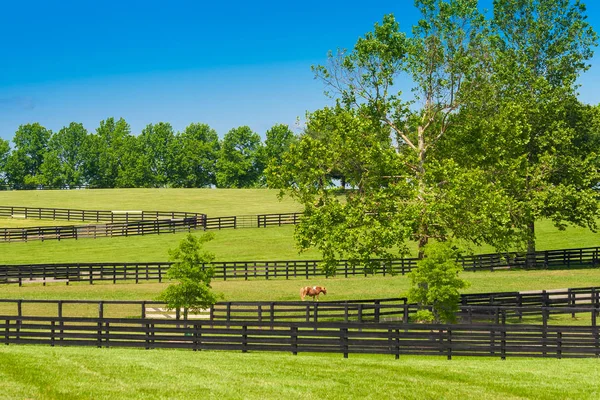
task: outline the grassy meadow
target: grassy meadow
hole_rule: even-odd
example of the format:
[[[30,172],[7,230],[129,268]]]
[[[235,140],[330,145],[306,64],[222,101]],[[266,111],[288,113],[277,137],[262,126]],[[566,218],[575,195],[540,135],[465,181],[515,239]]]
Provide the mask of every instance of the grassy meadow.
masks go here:
[[[434,357],[402,357],[395,361],[392,356],[365,356],[352,354],[345,360],[340,355],[267,353],[195,352],[190,351],[77,348],[58,348],[27,346],[5,346],[0,349],[0,378],[2,382],[1,399],[145,399],[410,399],[595,399],[599,397],[600,361],[595,359],[573,360],[537,359],[534,366],[531,359],[494,359],[456,358],[452,361]]]
[[[242,215],[301,211],[301,207],[286,196],[280,201],[277,196],[278,190],[260,189],[97,189],[93,190],[15,191],[0,191],[0,205],[111,210],[145,210],[202,212],[212,216]],[[168,249],[176,246],[186,233],[169,234],[128,237],[54,241],[33,241],[25,243],[0,243],[0,263],[109,262],[167,261]],[[218,261],[298,259],[320,259],[320,253],[314,250],[299,254],[294,242],[292,226],[263,228],[213,231],[216,239],[205,246],[215,254]],[[549,221],[539,221],[536,226],[539,249],[551,249],[596,246],[600,241],[600,233],[595,233],[586,228],[571,227],[559,232]],[[67,221],[30,220],[2,218],[0,222],[0,227],[12,227],[62,225],[73,224]],[[490,247],[484,245],[474,251],[482,253],[495,251]],[[413,253],[417,249],[413,243]]]
[[[266,213],[280,213],[301,211],[301,206],[288,197],[284,197],[280,202],[277,198],[278,190],[267,189],[139,189],[105,189],[59,190],[5,191],[0,191],[0,205],[9,206],[18,206],[96,210],[186,211],[203,213],[212,217],[217,216],[244,215]]]
[[[593,399],[599,396],[596,382],[600,377],[600,360],[510,359],[506,360],[465,358],[405,357],[351,355],[346,360],[339,354],[311,354],[207,352],[156,350],[76,348],[55,348],[39,346],[1,346],[0,351],[0,399],[30,398],[35,399],[193,399],[197,398],[240,399],[284,398],[289,399],[446,399],[524,399]],[[299,205],[286,198],[280,203],[274,190],[158,189],[39,191],[0,192],[0,205],[110,210],[198,211],[214,216],[301,211]],[[145,236],[0,244],[0,264],[16,263],[166,261],[169,249],[176,246],[186,233]],[[410,285],[407,276],[368,277],[213,281],[213,288],[228,301],[254,300],[273,301],[299,300],[298,291],[301,286],[318,284],[328,286],[327,300],[397,297],[404,295]],[[215,239],[205,246],[221,261],[296,259],[320,259],[317,250],[299,254],[294,243],[292,226],[215,231]],[[462,276],[472,283],[464,292],[517,291],[589,286],[600,286],[600,270],[582,269],[578,270],[467,272]],[[85,284],[33,284],[0,286],[0,298],[25,299],[154,300],[168,284],[153,283]],[[600,235],[581,228],[558,231],[545,220],[536,225],[539,249],[598,246]],[[71,224],[67,221],[0,219],[1,227]],[[24,305],[26,314],[49,315],[55,312],[53,306]],[[586,315],[571,321],[569,316],[552,317],[551,323],[587,324]],[[90,305],[90,317],[97,312],[97,306]],[[69,309],[66,304],[65,315],[82,311]],[[115,309],[118,315],[130,313],[125,309]],[[477,252],[492,252],[491,248],[481,247]],[[14,313],[2,305],[0,313]]]

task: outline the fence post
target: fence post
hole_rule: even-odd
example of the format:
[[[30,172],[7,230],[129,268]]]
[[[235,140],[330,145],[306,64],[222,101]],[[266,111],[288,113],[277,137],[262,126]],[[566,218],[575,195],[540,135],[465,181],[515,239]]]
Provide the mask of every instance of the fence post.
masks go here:
[[[548,314],[548,310],[547,306],[542,308],[543,322],[542,343],[543,352],[543,356],[547,356],[547,332]]]
[[[293,355],[297,355],[298,345],[298,328],[297,326],[293,326],[292,325],[290,334],[291,338],[292,348],[292,353]]]
[[[375,303],[374,316],[375,322],[377,322],[378,323],[380,319],[380,300],[376,300]]]
[[[447,331],[447,359],[450,360],[452,359],[452,331],[453,330],[449,329]]]
[[[242,353],[247,353],[247,325],[243,325],[242,328]]]
[[[194,325],[194,351],[201,351],[201,334],[199,326],[201,326],[200,325],[197,321]]]
[[[506,359],[506,310],[502,310],[502,319],[501,344],[501,359],[504,360]]]
[[[51,347],[54,347],[55,337],[55,320],[51,321]]]
[[[594,339],[595,353],[596,357],[600,356],[600,341],[598,329],[597,324],[597,313],[595,309],[592,309],[591,314],[591,318],[593,334]]]
[[[348,358],[348,328],[340,328],[340,334],[341,348],[343,352],[344,356],[344,358]]]
[[[557,333],[557,358],[560,359],[562,358],[562,332],[560,331],[558,332]]]

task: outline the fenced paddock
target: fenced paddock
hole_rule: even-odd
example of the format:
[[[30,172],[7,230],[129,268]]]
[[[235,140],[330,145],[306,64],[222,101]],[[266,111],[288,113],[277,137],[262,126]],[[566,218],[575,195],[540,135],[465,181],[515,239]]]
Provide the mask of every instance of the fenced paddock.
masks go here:
[[[14,206],[0,206],[0,217],[55,220],[79,221],[84,222],[92,222],[127,223],[136,221],[163,220],[173,219],[198,218],[207,216],[201,213],[173,211],[154,211],[120,210],[108,211],[110,210],[91,210],[56,208],[41,208]]]
[[[218,217],[209,217],[205,214],[188,212],[168,211],[110,211],[48,208],[37,208],[13,206],[0,206],[0,217],[95,222],[95,224],[85,225],[55,226],[20,228],[0,228],[0,242],[18,242],[36,240],[55,240],[108,237],[143,235],[195,230],[214,230],[279,226],[298,223],[303,213],[268,214]]]
[[[166,262],[136,263],[65,263],[10,265],[0,265],[0,284],[11,284],[59,282],[87,282],[91,284],[95,282],[142,281],[162,281],[171,263]],[[289,279],[319,277],[327,276],[320,266],[322,260],[282,260],[280,261],[254,261],[214,262],[209,264],[215,268],[215,279],[223,280],[240,279]],[[534,254],[540,262],[527,265],[529,269],[564,268],[596,268],[599,264],[600,247],[541,251]],[[335,276],[364,276],[372,274],[387,275],[404,275],[416,267],[417,258],[402,258],[393,260],[373,260],[373,264],[379,264],[379,268],[354,263],[349,260],[338,260]],[[515,252],[515,256],[492,254],[461,257],[458,261],[464,265],[466,271],[483,271],[500,269],[525,268],[525,262],[517,257]],[[150,225],[134,225],[117,233],[125,235],[142,235],[148,233],[143,229],[148,229],[155,233],[167,233],[179,230],[194,230],[197,226],[193,220],[178,226],[171,226],[168,221],[164,227],[157,220]],[[86,230],[86,235],[97,234],[97,230]],[[504,257],[506,264],[499,265],[500,256]],[[490,267],[489,259],[494,261],[494,267]]]
[[[344,323],[230,322],[190,320],[181,321],[149,319],[44,317],[19,317],[0,315],[0,341],[7,345],[16,344],[61,346],[134,347],[149,349],[162,348],[177,348],[194,350],[265,351],[289,352],[296,355],[301,352],[349,354],[390,354],[398,358],[402,355],[423,355],[444,356],[450,359],[455,356],[528,357],[600,357],[600,340],[598,326],[500,325],[418,324],[401,324],[379,323],[372,324]]]
[[[392,321],[406,323],[410,321],[419,308],[416,304],[408,304],[406,297],[380,299],[348,300],[315,302],[283,301],[274,302],[256,301],[239,301],[219,302],[198,316],[213,321],[238,322],[243,321],[272,322],[311,322],[316,323],[332,321],[366,323]],[[506,323],[506,318],[513,318],[516,324],[524,317],[536,318],[546,325],[552,316],[569,314],[576,316],[574,309],[593,320],[590,313],[598,314],[600,307],[600,288],[572,288],[553,292],[545,291],[529,293],[524,296],[520,293],[461,294],[461,303],[457,316],[459,320],[468,323]],[[109,317],[147,318],[151,317],[181,319],[181,310],[167,312],[165,303],[156,301],[45,300],[0,299],[0,314],[22,317],[34,316]],[[496,299],[503,299],[499,303]]]

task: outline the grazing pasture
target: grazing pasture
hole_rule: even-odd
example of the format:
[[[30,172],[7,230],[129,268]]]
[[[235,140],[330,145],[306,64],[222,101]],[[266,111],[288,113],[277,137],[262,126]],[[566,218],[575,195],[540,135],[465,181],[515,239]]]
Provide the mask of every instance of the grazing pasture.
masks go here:
[[[3,381],[1,398],[72,399],[107,399],[112,398],[145,399],[189,399],[201,397],[208,399],[255,399],[274,398],[297,399],[514,399],[532,398],[541,399],[597,399],[599,394],[597,382],[600,377],[600,363],[595,359],[572,360],[536,359],[493,359],[459,358],[452,362],[440,357],[405,357],[395,360],[389,356],[353,356],[346,360],[335,354],[301,354],[297,356],[274,353],[238,353],[202,351],[106,349],[84,348],[57,348],[29,346],[5,346],[0,349],[0,377]]]
[[[277,198],[278,190],[270,189],[85,189],[77,190],[0,191],[0,205],[98,210],[135,210],[184,211],[204,213],[210,216],[219,216],[290,212],[301,211],[301,206],[288,197],[283,198],[280,202]]]
[[[476,359],[461,357],[452,362],[440,358],[402,357],[398,361],[382,356],[352,355],[347,361],[339,355],[287,354],[253,352],[246,354],[203,351],[55,348],[10,345],[0,348],[0,375],[4,390],[0,398],[115,398],[127,393],[127,398],[195,398],[200,390],[209,398],[446,398],[597,398],[596,381],[600,376],[600,363],[596,360]],[[119,210],[160,210],[195,211],[214,216],[300,211],[289,199],[279,202],[274,191],[265,190],[161,189],[0,192],[0,205]],[[169,248],[174,248],[186,233],[144,236],[0,244],[0,263],[120,262],[167,261]],[[328,278],[213,281],[213,288],[229,301],[299,301],[299,287],[318,285],[327,286],[326,300],[361,299],[398,297],[406,294],[409,284],[407,276],[357,276]],[[320,259],[316,251],[298,254],[293,238],[293,226],[215,231],[215,239],[205,246],[217,255],[216,261]],[[168,283],[121,283],[116,284],[58,283],[47,284],[5,285],[0,288],[4,299],[155,300]],[[464,272],[464,277],[472,283],[467,293],[553,289],[600,285],[600,272],[596,269],[575,270],[495,271]],[[574,248],[599,245],[600,235],[578,227],[559,232],[546,220],[537,223],[538,249]],[[66,221],[5,219],[7,226],[60,225]],[[589,324],[589,317],[551,316],[551,324]],[[480,247],[475,252],[492,252],[490,248]],[[314,387],[326,387],[327,391],[315,393]],[[529,318],[528,323],[540,323]],[[98,310],[92,306],[90,314]]]

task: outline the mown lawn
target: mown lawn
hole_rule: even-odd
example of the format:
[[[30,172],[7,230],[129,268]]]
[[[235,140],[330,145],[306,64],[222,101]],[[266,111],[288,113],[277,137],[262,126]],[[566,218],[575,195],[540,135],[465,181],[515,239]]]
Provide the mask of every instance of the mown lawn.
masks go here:
[[[185,211],[205,213],[211,216],[223,216],[268,213],[280,213],[300,211],[300,205],[286,196],[281,202],[277,199],[278,190],[268,189],[91,189],[87,190],[40,190],[18,191],[0,191],[0,205],[7,206],[18,206],[96,210],[136,210],[159,211]]]
[[[187,233],[168,234],[124,237],[55,241],[57,240],[4,243],[0,243],[0,264],[21,263],[103,262],[167,261],[169,248],[174,248]],[[293,237],[294,227],[290,226],[263,228],[231,229],[212,231],[216,239],[206,244],[206,248],[215,254],[218,261],[321,259],[320,252],[313,250],[299,254]],[[539,221],[536,227],[538,238],[538,250],[584,247],[600,246],[600,234],[583,228],[569,228],[564,231],[558,231],[547,221]],[[482,247],[474,250],[479,253],[495,252],[491,247]],[[416,245],[412,244],[412,250],[416,253]],[[194,234],[203,233],[199,231]]]
[[[392,356],[364,356],[351,354],[347,360],[338,354],[326,355],[271,353],[197,352],[173,350],[155,350],[76,348],[56,348],[36,346],[2,346],[0,350],[0,378],[2,382],[1,399],[33,398],[38,399],[290,399],[592,399],[599,398],[600,359],[571,360],[539,359],[494,359],[456,358],[451,361],[436,357],[402,357],[395,361]]]
[[[323,300],[365,299],[399,297],[405,294],[409,287],[409,280],[407,276],[369,276],[363,277],[310,278],[310,279],[243,280],[213,281],[214,290],[224,295],[224,299],[230,301],[276,301],[299,300],[299,289],[303,286],[321,285],[327,287],[328,293]],[[600,269],[581,269],[580,270],[526,271],[465,272],[461,275],[472,284],[464,293],[471,293],[555,289],[578,287],[600,286]],[[90,285],[84,282],[73,284],[55,283],[44,286],[40,284],[12,285],[1,285],[0,290],[1,298],[48,299],[135,300],[153,300],[169,283],[122,283],[114,285],[111,283]]]
[[[213,216],[220,216],[301,211],[300,206],[287,197],[279,201],[276,190],[257,189],[99,189],[98,190],[46,191],[0,191],[0,205],[16,205],[20,206],[118,210],[163,210],[204,212]],[[168,249],[176,246],[186,233],[111,238],[107,238],[18,243],[0,243],[0,263],[106,262],[163,261],[168,260]],[[315,259],[320,259],[320,252],[313,250],[299,255],[294,240],[292,226],[261,229],[246,229],[213,231],[216,239],[205,246],[221,261]],[[589,229],[572,227],[560,232],[548,221],[539,221],[536,225],[538,250],[597,246],[600,242],[600,233],[593,233]],[[72,224],[67,221],[28,220],[0,218],[0,228],[4,223],[7,227]],[[478,253],[495,252],[489,245],[474,249]],[[412,243],[411,250],[416,253],[416,245]]]

